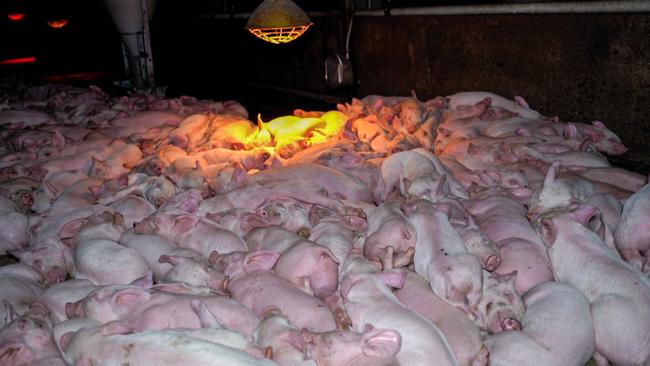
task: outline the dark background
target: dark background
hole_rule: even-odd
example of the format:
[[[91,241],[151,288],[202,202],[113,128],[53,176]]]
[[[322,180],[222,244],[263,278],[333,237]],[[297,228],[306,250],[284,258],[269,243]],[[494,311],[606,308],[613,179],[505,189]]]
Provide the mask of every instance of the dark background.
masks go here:
[[[239,100],[248,108],[252,119],[260,112],[265,120],[295,109],[332,109],[335,101],[372,94],[389,95],[408,95],[413,89],[421,100],[466,90],[486,90],[508,97],[522,94],[533,108],[546,115],[557,115],[563,120],[585,122],[600,119],[616,132],[631,149],[625,158],[645,165],[640,170],[649,169],[650,107],[650,14],[465,15],[443,16],[403,16],[355,17],[350,43],[355,85],[339,90],[329,90],[324,80],[324,60],[331,51],[344,51],[346,19],[340,14],[344,3],[339,0],[295,0],[307,12],[334,12],[330,15],[312,16],[313,25],[299,40],[283,45],[266,44],[244,30],[245,19],[223,19],[223,14],[251,13],[262,0],[159,0],[151,26],[152,46],[157,84],[167,86],[168,96],[191,95],[203,98]],[[0,4],[0,59],[25,56],[37,56],[36,65],[0,66],[0,75],[30,79],[64,80],[73,83],[93,82],[99,85],[125,79],[120,41],[101,0],[2,0]],[[393,8],[461,4],[490,4],[498,1],[439,1],[395,0],[390,2]],[[57,17],[71,20],[64,29],[50,29],[45,21]],[[22,22],[10,22],[4,14],[14,11],[25,12]],[[306,97],[300,91],[310,92],[314,97]]]

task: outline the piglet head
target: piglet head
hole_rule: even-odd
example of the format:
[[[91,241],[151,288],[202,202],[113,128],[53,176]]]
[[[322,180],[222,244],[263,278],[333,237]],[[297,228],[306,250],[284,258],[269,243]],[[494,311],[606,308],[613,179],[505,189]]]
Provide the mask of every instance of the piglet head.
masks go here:
[[[280,253],[268,250],[260,250],[249,253],[243,252],[232,252],[221,255],[215,251],[211,253],[209,260],[216,270],[223,273],[231,279],[236,277],[245,273],[251,273],[267,271],[273,268],[279,257]]]
[[[7,341],[0,344],[0,364],[5,365],[16,365],[31,364],[36,361],[36,356],[32,350],[24,342],[14,341]]]
[[[306,355],[315,361],[319,365],[343,365],[350,364],[362,358],[383,358],[394,357],[401,348],[401,337],[399,333],[393,330],[385,329],[377,329],[368,323],[363,333],[340,331],[336,331],[320,333],[314,333],[303,329],[300,334]]]
[[[159,259],[159,263],[170,263],[174,268],[165,275],[165,280],[169,282],[182,282],[194,287],[207,287],[216,291],[221,291],[225,290],[226,280],[227,277],[213,268],[201,263],[197,260],[190,258],[180,256],[162,255]]]
[[[519,321],[523,315],[524,311],[524,307],[522,299],[517,293],[515,289],[515,280],[516,272],[505,275],[499,275],[492,273],[484,272],[484,283],[483,296],[479,304],[477,322],[481,328],[485,329],[489,332],[494,334],[506,330],[512,330],[521,329],[521,325]]]
[[[132,313],[136,307],[147,302],[151,297],[149,290],[132,286],[109,286],[95,291],[82,300],[79,306],[83,307],[84,316],[90,319],[98,321],[102,323],[123,318]]]
[[[156,220],[156,217],[150,217],[134,224],[134,229],[133,229],[136,234],[155,234],[159,232],[159,220]]]

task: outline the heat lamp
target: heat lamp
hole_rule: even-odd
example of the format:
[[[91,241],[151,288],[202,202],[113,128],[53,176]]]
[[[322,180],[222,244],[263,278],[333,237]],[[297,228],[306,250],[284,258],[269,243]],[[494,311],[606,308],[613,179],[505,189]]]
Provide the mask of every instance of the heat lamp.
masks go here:
[[[291,0],[264,0],[256,9],[252,14],[245,27],[250,32],[257,37],[263,40],[274,44],[287,43],[293,41],[299,37],[313,24],[305,12]]]

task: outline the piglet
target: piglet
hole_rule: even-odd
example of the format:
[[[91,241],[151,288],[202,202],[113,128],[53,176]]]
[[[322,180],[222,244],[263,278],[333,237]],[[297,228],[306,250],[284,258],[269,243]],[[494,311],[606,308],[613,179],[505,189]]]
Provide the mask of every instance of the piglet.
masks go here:
[[[475,366],[487,364],[487,350],[483,345],[479,328],[471,321],[463,311],[446,303],[432,292],[427,281],[412,271],[406,271],[406,279],[403,286],[396,293],[397,298],[409,309],[425,317],[435,324],[445,336],[457,359],[459,365],[470,365]]]
[[[344,263],[341,279],[341,292],[346,310],[352,320],[353,330],[360,333],[366,331],[366,323],[378,329],[399,329],[402,340],[402,347],[396,355],[398,363],[406,365],[456,365],[457,361],[449,344],[438,328],[429,320],[411,311],[398,300],[388,286],[399,289],[403,284],[405,279],[403,271],[397,270],[378,272],[374,266],[359,253],[351,253]]]
[[[319,333],[313,333],[305,330],[301,331],[302,345],[308,358],[315,360],[317,365],[322,366],[349,365],[354,366],[366,366],[373,365],[382,366],[397,365],[396,354],[400,351],[402,337],[397,331],[390,329],[377,329],[368,323],[362,333],[347,331],[335,331]]]
[[[463,241],[451,225],[445,212],[435,207],[431,202],[424,200],[419,200],[404,205],[410,220],[416,228],[417,236],[414,258],[414,268],[417,273],[428,280],[434,293],[449,304],[459,307],[471,314],[476,309],[481,298],[482,278],[481,266],[477,257],[466,251]]]
[[[615,234],[616,246],[623,258],[636,268],[647,274],[650,274],[650,230],[648,230],[648,218],[650,214],[650,185],[649,183],[625,201],[621,218],[619,224],[616,228]]]
[[[28,312],[32,303],[37,301],[43,290],[42,284],[44,279],[41,273],[27,264],[16,263],[0,267],[0,303],[3,305],[0,308],[0,328],[11,321],[13,315],[22,315]]]
[[[312,360],[305,359],[305,354],[300,331],[290,324],[288,318],[276,312],[270,312],[260,323],[255,333],[255,342],[262,347],[270,347],[273,351],[273,361],[283,366],[315,366],[318,364]]]
[[[234,254],[221,256],[215,263],[215,267],[224,269],[224,273],[228,275],[230,279],[228,290],[233,298],[254,311],[259,315],[263,315],[267,311],[271,309],[279,309],[283,314],[287,314],[291,323],[297,327],[304,328],[314,331],[327,331],[336,329],[336,323],[333,315],[321,300],[298,289],[292,283],[277,276],[271,269],[279,257],[279,253],[268,251],[255,251],[240,257]]]
[[[536,286],[527,292],[524,298],[526,312],[522,319],[522,329],[489,336],[486,340],[490,353],[490,363],[497,365],[535,365],[582,366],[589,360],[595,349],[595,338],[589,302],[581,293],[572,287],[561,283],[550,281]]]
[[[66,313],[69,318],[87,318],[104,323],[115,320],[122,320],[138,331],[167,329],[172,328],[202,328],[201,317],[192,311],[192,302],[197,300],[204,304],[214,316],[225,328],[239,332],[250,338],[259,322],[259,318],[251,311],[236,301],[225,296],[219,295],[199,295],[180,293],[166,292],[134,286],[112,285],[102,287],[92,292],[82,300],[66,304]]]
[[[38,302],[46,306],[50,311],[52,320],[56,324],[68,320],[65,307],[66,303],[79,301],[98,288],[99,287],[87,279],[72,279],[60,283],[54,284],[47,288],[41,295],[38,300]]]
[[[594,357],[599,365],[606,365],[608,360],[615,364],[636,365],[646,364],[650,358],[650,303],[650,281],[647,276],[613,253],[594,232],[585,227],[584,221],[594,213],[595,208],[584,205],[572,212],[557,213],[544,215],[538,223],[542,238],[548,249],[556,280],[566,283],[578,289],[590,301],[596,336],[596,352]]]
[[[501,275],[484,271],[483,276],[483,295],[478,306],[478,315],[475,322],[480,328],[494,334],[504,331],[521,329],[521,325],[520,320],[524,313],[524,306],[521,298],[516,291],[515,286],[515,281],[516,273],[512,273],[507,275]]]
[[[247,250],[246,243],[237,235],[207,220],[191,214],[157,214],[135,224],[134,231],[139,234],[158,234],[170,240],[180,247],[185,248],[192,249],[202,254],[208,258],[212,252],[225,253],[236,251],[243,251]]]
[[[177,282],[196,287],[206,287],[218,291],[224,290],[226,277],[211,267],[206,257],[191,249],[179,248],[171,242],[161,236],[155,235],[136,234],[128,231],[119,240],[122,245],[137,250],[144,258],[152,272],[154,280],[158,282]]]
[[[48,313],[46,308],[34,309],[29,313],[14,320],[5,326],[0,331],[0,364],[9,366],[30,365],[42,364],[38,361],[49,362],[56,364],[59,354],[56,346],[51,336],[51,327],[47,318]]]
[[[408,265],[411,259],[412,253],[416,245],[417,237],[417,231],[413,224],[405,217],[400,208],[400,202],[386,202],[369,213],[368,218],[368,229],[365,235],[360,239],[363,240],[363,252],[366,257],[372,261],[379,262],[385,254],[388,247],[392,248],[391,256],[395,255],[394,266],[401,267]]]
[[[84,365],[122,363],[137,364],[148,364],[153,363],[175,365],[248,365],[252,366],[275,365],[271,361],[254,357],[240,350],[190,336],[180,331],[172,330],[164,330],[136,333],[127,323],[117,322],[113,322],[93,328],[84,328],[73,334],[69,333],[63,335],[59,342],[64,343],[64,357],[69,364]]]

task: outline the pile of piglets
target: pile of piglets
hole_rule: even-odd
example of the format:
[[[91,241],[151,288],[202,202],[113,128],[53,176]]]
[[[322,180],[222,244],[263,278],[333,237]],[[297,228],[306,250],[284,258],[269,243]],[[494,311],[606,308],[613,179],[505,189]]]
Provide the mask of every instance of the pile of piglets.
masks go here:
[[[486,92],[464,92],[423,102],[412,97],[367,96],[327,112],[295,110],[296,120],[343,118],[344,123],[336,135],[317,145],[308,141],[319,132],[305,124],[304,140],[280,146],[277,139],[252,147],[246,137],[262,124],[249,121],[246,109],[235,101],[217,102],[187,97],[171,99],[150,95],[112,97],[96,87],[84,88],[56,85],[6,87],[0,86],[0,253],[17,262],[0,267],[0,365],[484,365],[583,365],[593,358],[597,365],[650,365],[650,187],[645,176],[610,166],[605,156],[625,153],[626,147],[602,122],[574,123],[540,115],[519,96],[511,100]]]

